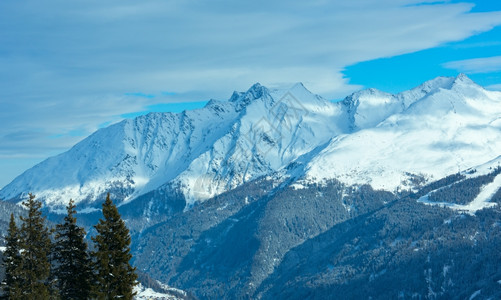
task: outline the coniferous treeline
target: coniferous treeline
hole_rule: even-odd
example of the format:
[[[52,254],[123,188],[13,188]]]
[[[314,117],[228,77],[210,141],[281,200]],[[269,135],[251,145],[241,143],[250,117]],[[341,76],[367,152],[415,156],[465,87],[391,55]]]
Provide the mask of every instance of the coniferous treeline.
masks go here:
[[[41,212],[41,202],[36,200],[34,195],[29,194],[29,199],[22,203],[28,210],[27,217],[21,217],[22,224],[19,228],[16,224],[15,219],[12,214],[6,239],[6,250],[4,254],[4,263],[6,275],[2,285],[2,299],[131,299],[134,295],[133,290],[137,277],[135,270],[130,264],[131,255],[130,250],[130,234],[116,207],[108,195],[102,209],[103,217],[95,227],[97,234],[93,239],[95,251],[88,251],[85,239],[85,230],[76,224],[75,212],[75,206],[71,199],[67,207],[67,214],[62,223],[57,225],[54,230],[49,230],[46,225],[46,221]]]
[[[435,191],[430,194],[428,200],[434,202],[448,202],[462,205],[466,205],[472,201],[477,197],[480,192],[482,187],[487,184],[492,182],[499,173],[501,173],[501,167],[496,167],[492,172],[488,174],[466,179],[461,181],[456,182]]]

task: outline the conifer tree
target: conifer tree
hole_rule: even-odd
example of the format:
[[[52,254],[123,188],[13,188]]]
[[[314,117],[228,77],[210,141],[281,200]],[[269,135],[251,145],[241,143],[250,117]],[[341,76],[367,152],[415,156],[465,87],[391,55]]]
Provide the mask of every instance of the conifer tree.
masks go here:
[[[117,298],[124,299],[132,299],[134,295],[133,290],[137,277],[135,272],[135,268],[130,265],[130,260],[132,256],[130,253],[130,246],[131,240],[129,232],[116,207],[110,199],[109,193],[102,207],[103,219],[99,220],[98,224],[94,226],[97,232],[96,236],[92,238],[95,244],[95,251],[91,253],[95,261],[94,267],[94,271],[96,278],[93,289],[95,296],[100,299],[113,299]]]
[[[87,299],[91,288],[92,276],[90,265],[91,263],[89,255],[87,252],[87,245],[84,239],[85,235],[85,230],[76,224],[75,212],[75,205],[71,199],[67,207],[67,215],[64,219],[63,223],[56,225],[56,231],[54,249],[54,258],[57,263],[55,267],[54,274],[57,279],[57,285],[60,296],[64,299]]]
[[[20,229],[19,235],[21,254],[21,258],[20,287],[23,292],[23,299],[49,299],[49,294],[48,281],[50,270],[50,265],[48,257],[50,253],[51,243],[49,232],[45,224],[45,219],[42,215],[41,210],[41,202],[35,200],[35,195],[29,194],[29,200],[22,202],[28,211],[27,217],[21,217],[23,223]]]
[[[15,215],[11,214],[8,231],[6,239],[6,248],[4,255],[5,278],[2,284],[2,288],[4,293],[2,299],[17,299],[21,298],[20,277],[21,267],[21,263],[19,239],[19,232],[15,222],[14,216]]]

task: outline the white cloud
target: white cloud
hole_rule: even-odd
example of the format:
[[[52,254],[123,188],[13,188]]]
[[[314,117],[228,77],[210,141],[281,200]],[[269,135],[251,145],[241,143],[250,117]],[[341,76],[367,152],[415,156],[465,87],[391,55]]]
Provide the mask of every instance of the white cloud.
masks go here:
[[[501,84],[494,84],[492,85],[486,86],[486,89],[491,90],[497,91],[501,91]]]
[[[444,68],[454,69],[466,73],[487,73],[492,72],[501,71],[501,56],[496,56],[492,57],[478,58],[463,60],[453,61],[443,64]]]
[[[471,13],[472,5],[459,3],[425,4],[431,1],[400,0],[304,1],[241,1],[219,0],[207,2],[184,0],[155,0],[139,2],[128,0],[24,1],[0,0],[0,118],[3,123],[0,129],[0,155],[30,151],[43,154],[66,148],[80,138],[70,132],[91,133],[101,123],[118,120],[120,115],[142,110],[149,105],[164,101],[197,101],[212,98],[227,99],[233,90],[244,90],[256,82],[273,86],[301,80],[312,91],[329,98],[339,98],[360,87],[351,85],[341,73],[344,67],[358,62],[412,52],[463,39],[501,24],[501,12]],[[141,93],[159,95],[165,90],[176,94],[151,98],[123,97],[128,93]]]

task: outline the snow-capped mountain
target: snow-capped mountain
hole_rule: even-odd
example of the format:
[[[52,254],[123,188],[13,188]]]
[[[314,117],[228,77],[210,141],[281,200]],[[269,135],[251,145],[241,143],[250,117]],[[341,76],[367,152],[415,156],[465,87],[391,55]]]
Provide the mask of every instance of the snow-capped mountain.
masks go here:
[[[203,200],[239,185],[246,181],[265,175],[284,167],[305,153],[326,142],[333,136],[348,132],[348,124],[344,122],[342,106],[333,104],[307,91],[301,83],[286,90],[270,90],[256,83],[245,93],[234,93],[229,101],[210,101],[204,108],[177,114],[167,113],[152,113],[99,130],[63,154],[50,158],[27,171],[1,190],[1,199],[20,199],[28,192],[32,192],[55,211],[72,198],[79,205],[92,204],[109,191],[119,196],[126,202],[140,195],[159,188],[173,188],[181,190],[189,204],[199,200]]]
[[[438,77],[411,90],[394,95],[371,89],[356,92],[341,102],[333,103],[311,93],[301,83],[284,90],[274,90],[256,84],[244,93],[235,92],[228,102],[211,100],[204,108],[180,113],[152,113],[99,130],[63,154],[50,158],[25,172],[0,191],[0,198],[16,201],[31,191],[52,210],[57,211],[72,198],[81,209],[95,207],[106,192],[111,192],[126,203],[146,193],[157,190],[181,192],[188,206],[229,190],[262,176],[272,175],[281,180],[288,177],[301,178],[307,182],[316,182],[335,177],[345,183],[369,183],[375,187],[390,190],[412,187],[411,179],[421,175],[425,180],[436,178],[481,164],[498,156],[501,149],[501,93],[486,91],[462,74],[455,78]]]
[[[341,135],[331,141],[329,145],[310,162],[306,177],[314,181],[324,178],[336,178],[346,183],[370,183],[374,188],[392,191],[398,188],[410,187],[412,177],[417,176],[422,177],[426,180],[437,179],[484,163],[497,157],[501,151],[501,93],[488,91],[477,85],[464,75],[454,78],[438,78],[410,91],[395,95],[391,95],[371,90],[361,92],[352,103],[364,103],[369,116],[381,115],[383,122],[373,121],[357,112],[355,114],[355,125],[369,123],[374,126],[346,135]],[[376,107],[384,107],[380,111]]]

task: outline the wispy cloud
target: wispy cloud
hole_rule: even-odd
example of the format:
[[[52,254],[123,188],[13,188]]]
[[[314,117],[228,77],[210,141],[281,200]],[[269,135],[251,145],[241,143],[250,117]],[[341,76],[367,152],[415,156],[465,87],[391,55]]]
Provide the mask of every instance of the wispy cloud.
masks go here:
[[[496,56],[492,57],[478,58],[463,60],[453,61],[443,64],[444,68],[454,69],[466,73],[487,73],[492,72],[501,71],[501,56]]]
[[[497,91],[501,91],[501,84],[492,84],[494,85],[490,85],[486,87],[487,89]]]
[[[244,90],[257,81],[271,86],[300,81],[311,90],[328,98],[339,98],[356,89],[341,72],[346,66],[363,61],[413,52],[464,39],[477,33],[489,30],[501,23],[501,12],[471,13],[472,4],[405,0],[301,1],[254,1],[250,2],[218,0],[208,2],[167,0],[136,1],[126,0],[94,1],[82,0],[70,1],[0,0],[0,118],[3,124],[0,130],[0,152],[36,151],[46,153],[46,148],[67,148],[79,138],[67,132],[90,133],[104,123],[118,121],[121,116],[144,110],[159,103],[207,100],[211,98],[227,99],[234,89]],[[48,137],[61,136],[58,140]]]

